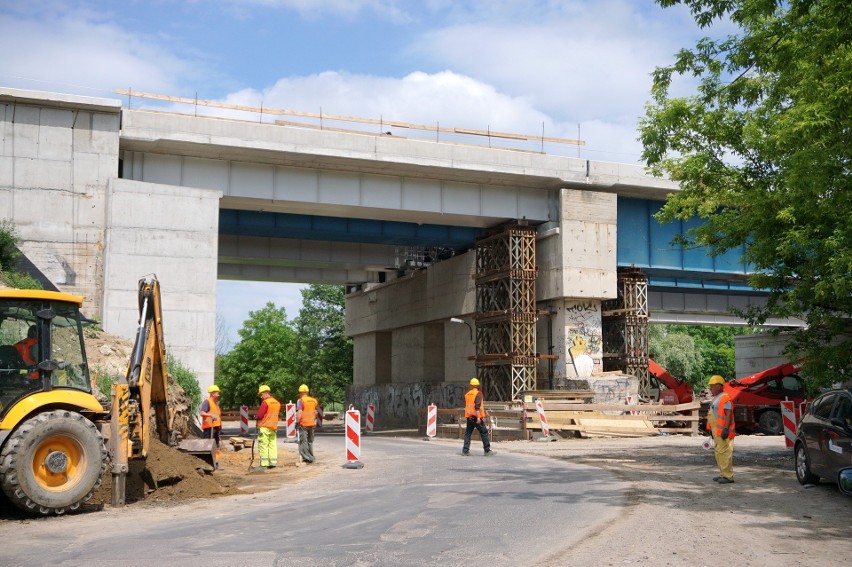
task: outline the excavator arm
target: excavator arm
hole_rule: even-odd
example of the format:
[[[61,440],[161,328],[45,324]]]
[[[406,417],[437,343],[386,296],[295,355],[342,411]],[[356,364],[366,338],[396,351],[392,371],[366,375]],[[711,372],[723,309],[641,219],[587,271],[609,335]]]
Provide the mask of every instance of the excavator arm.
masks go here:
[[[113,486],[112,501],[114,505],[123,505],[125,501],[125,484],[129,459],[146,459],[149,450],[151,430],[154,425],[161,442],[168,443],[170,439],[171,425],[167,402],[168,386],[168,376],[163,335],[160,289],[156,276],[139,280],[138,302],[139,306],[139,322],[136,337],[124,381],[113,385],[111,416],[111,443]]]

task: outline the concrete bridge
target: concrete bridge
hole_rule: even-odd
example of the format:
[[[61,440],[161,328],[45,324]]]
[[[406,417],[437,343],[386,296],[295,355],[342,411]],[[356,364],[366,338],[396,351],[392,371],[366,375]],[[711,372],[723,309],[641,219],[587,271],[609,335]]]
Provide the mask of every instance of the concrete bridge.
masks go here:
[[[466,327],[449,322],[474,312],[473,241],[488,228],[516,218],[537,226],[537,303],[556,314],[538,325],[539,351],[562,355],[550,371],[556,379],[571,377],[575,370],[565,363],[565,351],[579,336],[599,365],[601,353],[601,301],[615,297],[617,267],[635,265],[649,276],[651,321],[737,323],[727,309],[764,300],[744,283],[745,270],[736,254],[714,259],[699,251],[683,251],[668,244],[681,225],[659,226],[651,217],[668,193],[679,190],[673,183],[645,175],[640,167],[512,150],[127,108],[117,100],[0,88],[0,216],[15,221],[28,258],[62,290],[86,296],[87,315],[100,319],[105,330],[132,338],[136,325],[135,285],[140,276],[156,272],[164,289],[165,337],[170,350],[198,372],[203,386],[213,382],[217,279],[339,283],[347,285],[347,328],[355,344],[355,387],[403,388],[410,399],[423,395],[429,384],[458,382],[475,373],[470,357],[476,352]]]

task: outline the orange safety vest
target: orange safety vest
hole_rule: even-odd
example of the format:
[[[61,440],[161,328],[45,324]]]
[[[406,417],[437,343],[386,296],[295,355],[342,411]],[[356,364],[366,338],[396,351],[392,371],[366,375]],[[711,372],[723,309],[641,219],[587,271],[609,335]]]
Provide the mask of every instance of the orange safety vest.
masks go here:
[[[484,419],[486,416],[484,408],[484,398],[480,398],[480,407],[478,412],[476,408],[476,398],[482,394],[478,389],[472,388],[465,395],[465,418],[474,417],[478,417]]]
[[[213,427],[221,427],[221,412],[219,407],[215,400],[209,396],[208,401],[210,407],[208,413],[215,415],[215,418],[209,416],[202,416],[202,429],[209,429]]]
[[[714,435],[720,437],[727,421],[726,416],[725,404],[730,402],[732,415],[733,415],[734,405],[729,395],[723,391],[720,395],[717,408],[718,414],[711,412],[708,416],[706,429]],[[735,423],[733,419],[729,428],[728,440],[735,438]],[[717,419],[714,427],[711,423],[712,415]]]
[[[268,397],[262,402],[266,404],[266,412],[256,425],[259,427],[264,427],[274,431],[277,430],[281,403],[272,397]]]
[[[318,401],[314,398],[308,395],[301,398],[302,404],[301,419],[300,417],[299,425],[305,427],[314,427],[316,424],[317,411]]]
[[[37,360],[33,359],[31,349],[37,345],[37,340],[34,336],[24,339],[13,345],[22,360],[26,366],[34,366],[37,364]],[[27,373],[28,378],[32,380],[38,378],[38,370],[33,370]]]

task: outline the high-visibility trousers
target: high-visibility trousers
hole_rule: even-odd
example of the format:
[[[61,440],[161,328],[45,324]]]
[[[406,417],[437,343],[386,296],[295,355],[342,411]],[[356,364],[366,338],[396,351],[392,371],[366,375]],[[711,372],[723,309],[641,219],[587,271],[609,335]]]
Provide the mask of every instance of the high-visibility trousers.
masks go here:
[[[721,475],[729,480],[733,480],[734,474],[732,460],[734,439],[724,439],[720,436],[714,435],[714,451],[717,464]]]
[[[268,428],[260,427],[257,434],[260,459],[260,466],[264,467],[277,466],[278,462],[277,439],[277,431]]]

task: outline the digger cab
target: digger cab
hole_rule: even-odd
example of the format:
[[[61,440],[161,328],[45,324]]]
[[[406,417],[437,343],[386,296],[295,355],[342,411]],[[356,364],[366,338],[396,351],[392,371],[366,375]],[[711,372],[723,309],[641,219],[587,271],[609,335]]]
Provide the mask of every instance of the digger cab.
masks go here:
[[[79,310],[83,297],[51,291],[10,289],[0,291],[0,423],[12,407],[35,393],[66,390],[92,393],[82,334],[83,318]]]

